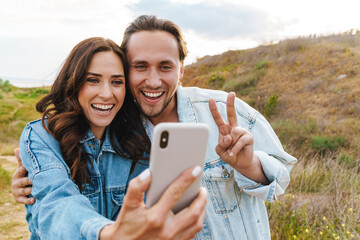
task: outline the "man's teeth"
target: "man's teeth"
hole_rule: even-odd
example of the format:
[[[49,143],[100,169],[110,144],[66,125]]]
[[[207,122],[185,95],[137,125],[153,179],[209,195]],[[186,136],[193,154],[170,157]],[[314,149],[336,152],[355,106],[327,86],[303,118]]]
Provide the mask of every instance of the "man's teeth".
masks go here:
[[[113,108],[114,105],[110,105],[96,104],[92,104],[93,107],[97,109],[105,110],[109,110]]]
[[[151,93],[153,92],[143,92],[146,97],[150,97],[155,98],[160,96],[164,93],[163,92]]]

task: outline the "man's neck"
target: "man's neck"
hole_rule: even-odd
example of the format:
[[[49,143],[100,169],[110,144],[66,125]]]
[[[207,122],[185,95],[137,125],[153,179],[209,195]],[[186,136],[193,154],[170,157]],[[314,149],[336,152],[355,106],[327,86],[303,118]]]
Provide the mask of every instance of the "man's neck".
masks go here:
[[[150,118],[149,119],[154,126],[162,122],[179,122],[179,119],[177,111],[177,105],[176,94],[171,101],[166,107],[160,115],[156,117]]]

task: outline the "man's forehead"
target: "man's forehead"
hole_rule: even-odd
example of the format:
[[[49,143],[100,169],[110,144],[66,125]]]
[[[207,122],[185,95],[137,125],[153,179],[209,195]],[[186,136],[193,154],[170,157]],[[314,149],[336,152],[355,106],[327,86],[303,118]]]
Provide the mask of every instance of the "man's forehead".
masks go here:
[[[165,31],[143,31],[132,34],[129,39],[127,47],[127,53],[128,57],[132,60],[139,57],[142,58],[158,57],[165,58],[161,60],[170,60],[174,58],[179,58],[179,51],[178,47],[177,42],[174,36],[169,33]]]

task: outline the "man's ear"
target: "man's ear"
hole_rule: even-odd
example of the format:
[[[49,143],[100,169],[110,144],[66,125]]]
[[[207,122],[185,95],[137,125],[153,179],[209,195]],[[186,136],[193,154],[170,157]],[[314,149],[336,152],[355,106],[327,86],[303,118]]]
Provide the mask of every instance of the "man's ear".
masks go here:
[[[180,78],[178,79],[182,79],[184,72],[185,68],[184,70],[185,66],[184,68],[184,61],[181,61],[180,64]]]

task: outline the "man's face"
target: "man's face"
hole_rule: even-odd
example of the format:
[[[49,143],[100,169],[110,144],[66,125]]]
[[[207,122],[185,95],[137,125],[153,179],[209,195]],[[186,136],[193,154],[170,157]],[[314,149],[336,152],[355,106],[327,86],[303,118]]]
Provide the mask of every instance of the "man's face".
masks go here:
[[[142,111],[147,117],[152,118],[160,117],[176,112],[176,101],[174,97],[178,83],[183,74],[183,64],[179,58],[179,52],[177,42],[174,36],[164,31],[141,31],[132,35],[129,40],[127,49],[127,54],[130,64],[129,81],[131,90],[136,101]]]

